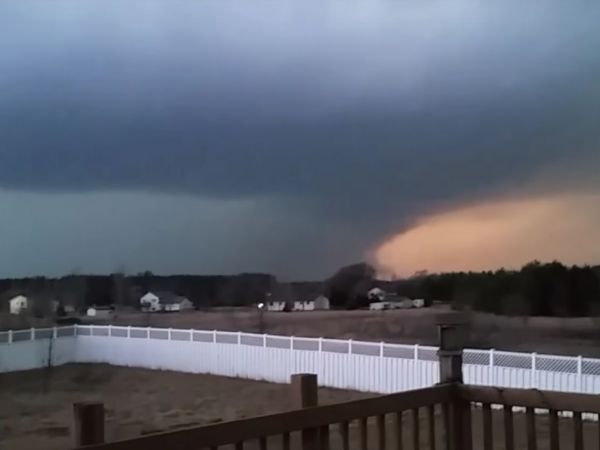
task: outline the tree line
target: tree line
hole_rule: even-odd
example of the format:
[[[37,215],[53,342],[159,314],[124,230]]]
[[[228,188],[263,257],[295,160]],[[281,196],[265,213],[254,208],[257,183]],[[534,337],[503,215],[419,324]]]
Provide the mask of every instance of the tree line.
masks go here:
[[[213,306],[239,306],[251,304],[265,300],[265,293],[270,291],[276,282],[275,278],[268,274],[210,275],[186,275],[158,276],[148,271],[131,276],[127,276],[121,273],[106,275],[90,275],[76,274],[58,278],[37,277],[14,279],[0,279],[0,295],[5,300],[10,296],[19,293],[55,300],[62,304],[69,305],[80,311],[91,305],[115,305],[135,307],[139,305],[140,297],[149,291],[168,291],[187,297],[199,308]],[[6,301],[1,301],[0,310],[7,308]]]
[[[573,317],[582,316],[595,316],[600,314],[600,266],[566,266],[558,262],[543,264],[535,260],[518,270],[501,270],[481,272],[463,272],[427,275],[404,280],[398,283],[397,292],[406,295],[450,302],[457,309],[469,309],[504,315]]]
[[[437,301],[450,304],[456,309],[468,309],[504,315],[527,316],[557,316],[564,317],[587,316],[600,316],[600,266],[574,266],[568,267],[558,262],[544,264],[534,261],[524,266],[519,270],[501,270],[480,272],[462,272],[434,274],[421,273],[411,278],[388,282],[376,281],[374,268],[364,263],[351,265],[341,269],[326,282],[327,292],[333,305],[339,308],[351,309],[367,307],[370,301],[367,297],[368,290],[375,286],[383,288],[387,292],[411,298],[423,298],[427,306]]]

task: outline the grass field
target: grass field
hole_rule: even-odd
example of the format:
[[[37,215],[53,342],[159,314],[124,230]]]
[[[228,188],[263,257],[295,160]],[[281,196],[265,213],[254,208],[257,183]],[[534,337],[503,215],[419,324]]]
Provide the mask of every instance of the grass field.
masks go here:
[[[248,308],[211,309],[170,314],[145,314],[137,312],[118,312],[113,324],[129,325],[253,332],[264,331],[271,334],[316,337],[347,338],[424,345],[437,345],[438,338],[436,324],[440,314],[448,311],[442,307],[416,310],[368,311],[364,310],[346,311],[324,311],[287,313],[269,312],[264,313],[262,330],[257,310]],[[538,317],[530,318],[511,318],[471,312],[468,316],[470,323],[470,338],[467,347],[544,353],[600,357],[600,322],[593,318],[573,318],[567,319]]]
[[[442,305],[418,310],[371,311],[363,310],[346,311],[342,310],[286,313],[265,311],[261,325],[257,308],[209,308],[205,310],[166,314],[142,313],[133,309],[119,310],[111,320],[106,320],[83,317],[85,323],[164,327],[229,331],[262,332],[273,334],[314,337],[324,337],[428,345],[437,345],[437,333],[436,324],[440,314],[449,311],[447,306]],[[590,317],[586,318],[508,317],[473,312],[466,314],[469,319],[470,336],[467,346],[471,348],[494,348],[500,350],[518,351],[593,357],[600,357],[600,318]],[[52,326],[52,321],[0,313],[0,330]]]
[[[212,376],[113,367],[102,365],[70,365],[54,368],[50,374],[42,370],[0,375],[0,449],[7,450],[68,449],[71,445],[70,425],[72,421],[72,403],[82,401],[103,401],[106,409],[106,434],[109,441],[164,431],[237,419],[287,410],[292,407],[289,385],[284,385]],[[320,388],[319,395],[321,404],[331,403],[369,397],[370,394]],[[524,415],[515,413],[516,449],[526,449]],[[573,448],[572,428],[568,419],[561,419],[561,449]],[[496,411],[493,418],[495,449],[504,448],[501,411]],[[539,415],[537,419],[539,448],[548,448],[548,423],[545,416]],[[584,427],[586,448],[597,448],[597,423],[585,422]],[[475,448],[481,448],[481,415],[474,409],[473,425]],[[409,418],[405,417],[404,436],[405,448],[410,449],[412,441]],[[357,450],[358,430],[355,422],[350,428],[352,448]],[[422,417],[420,443],[427,449],[426,419]],[[340,448],[340,435],[332,427],[331,440],[333,449]],[[374,425],[371,421],[369,432],[369,448],[376,448]],[[280,449],[280,440],[275,437],[269,440],[269,449]],[[395,436],[391,431],[387,434],[388,448],[392,449]],[[443,433],[439,433],[436,448],[442,449]],[[437,426],[442,430],[441,417],[436,415]],[[291,443],[298,444],[298,435],[293,435]],[[257,443],[251,443],[246,448],[253,450]]]
[[[72,404],[81,401],[103,401],[106,409],[106,433],[109,441],[156,432],[243,418],[291,409],[289,386],[213,376],[113,367],[102,365],[69,365],[52,369],[50,374],[43,370],[0,374],[0,450],[66,449],[71,444],[70,427],[72,420]],[[322,402],[329,403],[367,397],[369,394],[323,389],[318,393]]]

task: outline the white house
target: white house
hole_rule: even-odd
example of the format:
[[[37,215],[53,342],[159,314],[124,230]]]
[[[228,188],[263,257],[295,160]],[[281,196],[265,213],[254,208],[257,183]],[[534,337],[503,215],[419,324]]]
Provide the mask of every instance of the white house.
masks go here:
[[[23,313],[28,307],[28,298],[23,295],[17,295],[9,300],[9,308],[10,314],[14,314],[17,315]]]
[[[380,310],[403,309],[408,309],[416,307],[414,303],[410,298],[393,295],[388,295],[385,297],[385,301],[379,301],[370,303],[369,308],[371,310]]]
[[[176,297],[171,299],[166,299],[161,301],[162,310],[166,312],[177,312],[185,310],[189,310],[193,309],[193,304],[190,300],[185,297],[181,296]]]
[[[85,314],[90,317],[103,318],[110,318],[114,313],[114,307],[110,306],[95,306],[95,305],[88,308]]]
[[[377,301],[379,302],[373,302],[369,304],[369,309],[373,311],[381,310],[390,309],[390,305],[389,302],[381,302]]]
[[[267,310],[270,311],[281,312],[286,310],[286,302],[284,301],[274,301],[267,303]]]
[[[313,300],[315,310],[329,310],[330,308],[330,303],[329,299],[325,296],[324,295],[320,295]]]
[[[292,309],[294,311],[311,311],[315,310],[315,305],[314,301],[294,301]]]
[[[145,312],[157,312],[161,311],[170,312],[176,312],[193,309],[193,303],[188,299],[186,297],[177,295],[170,292],[149,292],[140,298],[141,310]]]
[[[142,312],[157,312],[161,310],[160,301],[159,296],[151,292],[148,292],[140,298],[140,304]]]
[[[412,306],[415,308],[423,308],[425,305],[425,300],[423,299],[416,299],[412,300]]]
[[[381,302],[385,299],[388,294],[382,289],[377,287],[374,288],[370,290],[369,290],[367,294],[367,298],[375,302]]]

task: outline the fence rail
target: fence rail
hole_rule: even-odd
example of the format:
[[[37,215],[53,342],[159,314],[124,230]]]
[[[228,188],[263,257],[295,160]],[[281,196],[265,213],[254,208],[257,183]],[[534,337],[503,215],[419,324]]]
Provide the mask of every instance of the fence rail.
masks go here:
[[[351,340],[283,336],[226,331],[135,327],[121,326],[76,325],[73,326],[0,332],[0,372],[45,367],[48,363],[45,350],[50,340],[57,343],[50,356],[54,365],[72,362],[101,362],[110,364],[205,373],[286,383],[292,373],[307,372],[318,373],[321,384],[327,386],[383,393],[388,393],[430,386],[438,382],[437,347]],[[472,349],[464,351],[464,375],[466,384],[489,385],[514,388],[535,388],[558,391],[600,394],[600,359]],[[16,349],[24,345],[30,346],[30,350]]]

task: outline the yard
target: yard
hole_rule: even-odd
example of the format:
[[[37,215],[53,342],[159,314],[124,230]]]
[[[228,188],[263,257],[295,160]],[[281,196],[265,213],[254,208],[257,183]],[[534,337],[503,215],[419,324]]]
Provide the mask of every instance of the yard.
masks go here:
[[[111,441],[150,433],[206,424],[283,411],[291,408],[289,386],[214,376],[113,367],[105,365],[70,365],[53,368],[51,373],[41,370],[4,374],[0,375],[0,450],[67,449],[71,444],[70,427],[72,420],[72,403],[84,401],[101,401],[105,403],[107,440]],[[319,393],[322,403],[340,402],[370,396],[366,394],[328,389],[322,389]]]
[[[71,365],[55,368],[49,373],[43,370],[0,375],[0,448],[4,450],[47,449],[68,449],[71,445],[70,426],[72,419],[72,403],[82,401],[103,401],[106,408],[106,434],[109,441],[153,433],[277,412],[291,408],[290,386],[221,377],[112,367],[103,365]],[[319,396],[322,404],[365,398],[368,394],[328,389],[320,389]],[[536,419],[538,430],[538,448],[548,448],[548,422],[546,416],[540,415]],[[515,414],[516,449],[526,449],[524,415]],[[568,419],[561,419],[561,449],[573,448],[572,428]],[[504,448],[502,434],[502,411],[495,411],[493,418],[495,449]],[[586,448],[597,448],[597,423],[585,422],[584,427]],[[473,425],[475,448],[481,448],[481,415],[474,409]],[[409,417],[405,415],[404,438],[406,448],[411,448],[412,438]],[[353,423],[350,429],[352,449],[358,448],[358,428]],[[421,417],[421,443],[427,448],[426,419]],[[371,421],[369,436],[369,448],[376,448],[374,426]],[[339,434],[332,429],[332,448],[340,448]],[[393,449],[394,433],[387,433],[388,448]],[[279,439],[269,439],[269,448],[279,448]],[[443,448],[440,433],[437,448]],[[441,428],[441,417],[437,415],[437,426]],[[293,436],[292,444],[298,440]]]

